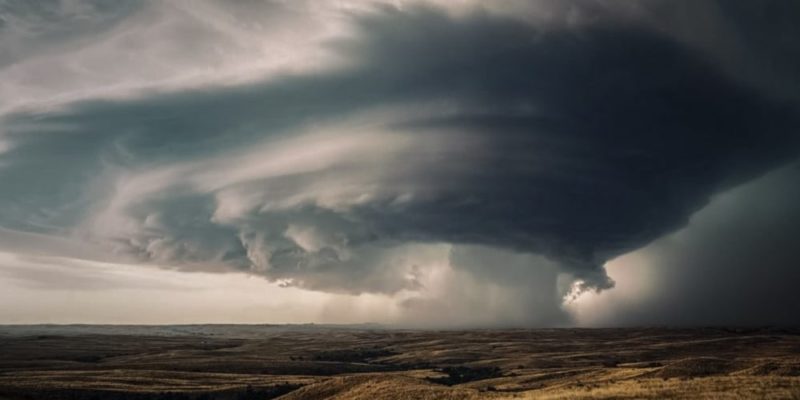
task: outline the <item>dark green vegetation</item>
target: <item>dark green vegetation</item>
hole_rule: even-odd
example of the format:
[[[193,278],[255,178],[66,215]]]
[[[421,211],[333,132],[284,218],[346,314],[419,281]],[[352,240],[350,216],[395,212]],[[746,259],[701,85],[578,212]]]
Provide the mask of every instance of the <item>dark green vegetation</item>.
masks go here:
[[[689,397],[703,393],[708,396],[800,397],[800,330],[758,329],[575,329],[443,331],[414,331],[314,326],[217,326],[165,327],[94,327],[90,326],[0,327],[0,399],[268,399],[282,396],[287,399],[358,398],[522,398]]]

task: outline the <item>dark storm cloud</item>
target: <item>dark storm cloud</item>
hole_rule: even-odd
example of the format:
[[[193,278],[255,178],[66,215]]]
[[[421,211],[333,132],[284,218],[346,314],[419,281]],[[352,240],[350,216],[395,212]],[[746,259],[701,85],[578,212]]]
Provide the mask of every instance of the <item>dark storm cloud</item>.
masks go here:
[[[767,90],[776,95],[797,100],[800,92],[800,76],[797,72],[800,68],[800,26],[796,23],[800,15],[800,3],[789,0],[772,0],[755,3],[743,0],[687,1],[670,1],[654,0],[642,3],[650,20],[662,30],[684,42],[699,49],[717,60],[728,73],[753,85]]]
[[[38,232],[69,232],[114,199],[115,172],[136,173],[179,165],[157,188],[130,199],[120,210],[129,223],[112,235],[84,232],[94,240],[113,242],[120,253],[169,265],[216,264],[250,268],[272,279],[319,290],[394,292],[419,285],[408,269],[418,261],[405,246],[423,243],[475,244],[543,255],[591,289],[612,287],[601,265],[608,259],[637,248],[684,225],[691,214],[704,206],[713,194],[779,166],[796,156],[800,147],[796,106],[732,78],[710,56],[665,34],[636,23],[594,23],[574,28],[542,29],[517,20],[481,13],[455,18],[433,8],[419,7],[403,10],[387,7],[352,19],[356,37],[329,44],[336,53],[352,62],[349,67],[305,75],[286,75],[261,84],[146,96],[137,100],[84,102],[56,112],[19,114],[5,121],[12,147],[3,156],[0,222],[3,226]],[[212,184],[205,177],[222,164],[202,161],[223,154],[244,154],[259,142],[269,163],[270,149],[302,132],[334,130],[333,136],[349,137],[348,118],[382,108],[405,110],[369,126],[377,136],[394,131],[416,145],[397,149],[355,140],[351,152],[337,153],[325,166],[246,178]],[[324,183],[378,194],[342,205],[325,203],[323,191],[303,201],[286,202]],[[230,218],[219,218],[223,194],[249,204]],[[368,175],[382,166],[389,171]]]
[[[800,194],[800,164],[794,163],[716,198],[709,207],[696,214],[685,229],[657,241],[636,253],[645,263],[634,266],[643,271],[638,274],[654,281],[653,289],[623,301],[619,300],[608,304],[614,312],[593,322],[600,325],[740,325],[747,324],[770,325],[796,325],[800,312],[800,291],[796,290],[800,277],[800,246],[800,208],[796,205]],[[618,290],[638,290],[619,286]]]

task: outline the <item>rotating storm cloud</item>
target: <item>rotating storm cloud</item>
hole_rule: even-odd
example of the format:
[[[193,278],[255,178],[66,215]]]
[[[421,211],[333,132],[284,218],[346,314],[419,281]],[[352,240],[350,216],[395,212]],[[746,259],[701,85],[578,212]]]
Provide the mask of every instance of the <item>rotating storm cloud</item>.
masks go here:
[[[798,192],[800,32],[795,24],[800,6],[788,1],[641,1],[367,2],[70,1],[0,2],[0,266],[0,283],[8,295],[0,317],[11,322],[74,319],[95,322],[159,322],[192,309],[190,322],[372,321],[425,326],[680,323],[796,323],[799,300],[786,285],[797,277]],[[732,292],[752,299],[743,304]]]

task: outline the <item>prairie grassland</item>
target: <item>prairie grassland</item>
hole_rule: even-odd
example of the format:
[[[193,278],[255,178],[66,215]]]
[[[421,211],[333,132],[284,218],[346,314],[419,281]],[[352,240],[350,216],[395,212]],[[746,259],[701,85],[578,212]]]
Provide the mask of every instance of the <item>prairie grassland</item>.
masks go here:
[[[487,399],[708,398],[800,398],[800,331],[769,329],[586,329],[419,331],[307,326],[208,326],[186,327],[82,327],[0,327],[0,399],[271,399]]]

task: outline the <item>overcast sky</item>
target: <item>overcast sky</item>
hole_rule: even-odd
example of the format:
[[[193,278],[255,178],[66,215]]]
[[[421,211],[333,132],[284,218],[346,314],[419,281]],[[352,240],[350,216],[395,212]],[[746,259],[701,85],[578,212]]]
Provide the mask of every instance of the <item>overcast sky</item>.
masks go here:
[[[550,0],[504,1],[190,1],[0,0],[0,323],[193,323],[372,322],[422,327],[800,324],[800,125],[800,3],[793,1]]]

